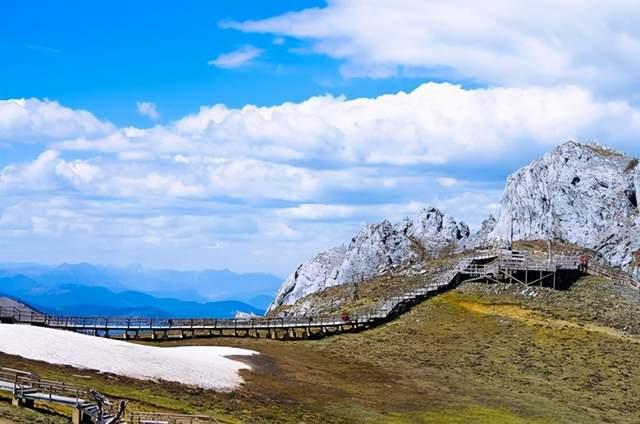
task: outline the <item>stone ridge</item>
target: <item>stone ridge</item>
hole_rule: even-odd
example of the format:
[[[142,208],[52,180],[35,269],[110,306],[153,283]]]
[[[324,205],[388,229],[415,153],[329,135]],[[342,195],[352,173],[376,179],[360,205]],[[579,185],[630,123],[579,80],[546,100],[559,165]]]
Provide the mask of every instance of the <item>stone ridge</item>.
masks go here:
[[[341,246],[322,253],[299,267],[283,284],[269,310],[294,303],[305,296],[335,285],[344,284],[402,269],[412,269],[419,273],[421,260],[473,248],[501,245],[511,240],[512,234],[514,240],[552,240],[573,244],[597,251],[612,265],[620,267],[634,276],[640,277],[640,211],[638,207],[640,196],[640,167],[637,159],[596,144],[586,144],[570,141],[559,146],[539,159],[517,171],[508,178],[497,219],[492,216],[484,221],[479,231],[472,235],[467,225],[434,208],[422,210],[417,216],[404,219],[395,225],[386,220],[376,224],[366,225],[347,247]]]
[[[386,220],[379,223],[364,226],[358,235],[352,239],[348,246],[340,246],[319,254],[308,262],[299,266],[285,281],[268,311],[283,305],[289,305],[308,295],[332,286],[366,279],[396,269],[405,268],[409,265],[419,263],[423,258],[466,249],[470,235],[469,227],[463,222],[457,222],[434,207],[422,211],[414,218],[406,218],[395,225]]]
[[[600,252],[612,265],[623,267],[626,271],[637,274],[637,269],[633,265],[633,257],[640,248],[640,236],[638,229],[640,214],[638,208],[640,168],[636,159],[596,144],[582,144],[575,142],[567,142],[513,174],[508,179],[495,228],[488,238],[496,242],[509,240],[512,229],[514,240],[551,239],[570,243]]]

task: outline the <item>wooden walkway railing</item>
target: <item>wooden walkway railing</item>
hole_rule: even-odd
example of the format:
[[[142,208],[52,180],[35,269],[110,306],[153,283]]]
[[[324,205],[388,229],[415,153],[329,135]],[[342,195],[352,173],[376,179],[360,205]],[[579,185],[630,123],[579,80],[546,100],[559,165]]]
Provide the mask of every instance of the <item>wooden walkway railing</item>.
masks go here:
[[[33,407],[37,401],[74,407],[73,424],[220,424],[219,420],[211,416],[178,414],[155,412],[144,412],[132,411],[125,414],[125,404],[113,402],[95,391],[79,386],[56,381],[42,379],[35,374],[25,371],[8,368],[0,368],[0,391],[9,392],[13,394],[15,406]]]
[[[590,272],[607,278],[613,280],[621,282],[631,286],[637,289],[640,289],[640,282],[627,273],[621,270],[616,269],[603,264],[597,259],[593,258],[590,263],[589,268]]]
[[[127,424],[221,424],[222,422],[215,418],[210,416],[198,415],[189,415],[165,413],[135,412],[129,413],[129,419]]]
[[[475,253],[464,258],[437,282],[429,281],[408,291],[386,297],[369,307],[361,308],[346,316],[278,317],[261,317],[230,319],[224,318],[152,318],[55,316],[17,308],[0,308],[0,318],[2,322],[22,323],[109,337],[128,338],[150,338],[155,340],[173,338],[226,336],[243,337],[262,337],[276,339],[318,338],[337,333],[362,330],[376,326],[388,321],[426,298],[450,289],[463,282],[485,280],[519,282],[526,285],[541,284],[546,279],[553,280],[552,287],[556,287],[556,272],[578,269],[579,259],[578,255],[555,255],[550,258],[536,258],[522,251],[488,250]],[[629,277],[616,274],[611,278],[621,278],[638,287],[637,283]],[[604,267],[598,267],[591,270],[605,274]]]
[[[13,391],[16,396],[20,398],[38,400],[47,400],[74,406],[81,405],[84,392],[81,387],[50,380],[41,379],[33,374],[22,371],[3,367],[0,371],[0,390]]]
[[[85,317],[57,316],[12,308],[0,308],[0,318],[1,322],[27,324],[104,336],[123,338],[133,337],[140,338],[150,338],[156,340],[174,338],[226,336],[259,337],[278,339],[317,338],[342,332],[358,331],[378,325],[390,319],[400,311],[404,311],[406,307],[449,288],[456,283],[457,270],[443,283],[429,283],[403,294],[383,299],[371,307],[362,309],[345,316],[279,317],[262,317],[231,319],[211,318],[196,318],[192,319],[172,318]]]

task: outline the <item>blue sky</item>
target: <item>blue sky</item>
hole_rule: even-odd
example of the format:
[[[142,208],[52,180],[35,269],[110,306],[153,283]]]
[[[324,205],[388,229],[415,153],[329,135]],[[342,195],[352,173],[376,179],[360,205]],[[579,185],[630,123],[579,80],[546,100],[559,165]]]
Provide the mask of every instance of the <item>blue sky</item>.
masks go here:
[[[301,101],[314,95],[325,93],[345,94],[350,97],[371,96],[415,88],[423,78],[397,78],[374,81],[367,79],[342,79],[334,61],[318,55],[290,53],[290,49],[301,48],[304,43],[292,39],[281,45],[274,45],[277,36],[245,33],[221,28],[218,23],[231,20],[261,19],[291,11],[320,6],[324,2],[305,0],[294,1],[266,0],[236,1],[225,0],[189,2],[188,6],[177,8],[172,1],[118,1],[94,4],[83,1],[66,1],[59,3],[44,1],[3,1],[0,30],[0,53],[10,66],[0,67],[0,98],[34,97],[55,99],[68,107],[86,109],[100,117],[120,125],[145,125],[149,122],[136,113],[135,103],[142,98],[161,107],[163,121],[177,119],[205,105],[223,103],[231,107],[240,107],[246,104],[273,105],[289,101]],[[206,65],[218,55],[246,46],[251,45],[266,51],[250,68],[229,70]]]
[[[284,275],[318,251],[349,240],[363,224],[386,218],[396,220],[432,205],[477,227],[486,216],[497,211],[504,180],[508,174],[568,139],[592,140],[639,155],[640,115],[637,78],[640,68],[640,9],[631,1],[621,0],[604,6],[596,1],[527,2],[492,0],[487,2],[418,0],[244,1],[192,1],[180,6],[168,1],[104,2],[7,0],[0,5],[0,253],[5,261],[131,263],[170,268],[229,268],[241,271],[269,271]]]

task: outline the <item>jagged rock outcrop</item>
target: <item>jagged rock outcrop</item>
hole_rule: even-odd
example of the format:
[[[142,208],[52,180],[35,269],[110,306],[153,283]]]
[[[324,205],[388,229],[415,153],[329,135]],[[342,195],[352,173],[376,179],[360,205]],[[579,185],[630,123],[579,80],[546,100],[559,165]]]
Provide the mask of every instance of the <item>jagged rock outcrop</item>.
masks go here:
[[[493,242],[492,235],[495,230],[497,223],[496,218],[492,215],[491,215],[481,223],[481,227],[478,231],[471,236],[468,243],[468,247],[473,248],[492,247],[495,243]]]
[[[549,239],[564,241],[599,251],[612,265],[621,266],[628,271],[638,274],[632,263],[635,253],[640,250],[638,196],[638,180],[640,168],[636,159],[595,144],[583,144],[569,141],[509,177],[501,204],[500,213],[494,230],[490,238],[497,241],[509,240],[513,231],[513,240]]]
[[[395,225],[386,220],[376,224],[364,226],[358,235],[352,239],[347,247],[341,246],[322,253],[300,267],[286,279],[268,311],[280,306],[292,304],[307,295],[335,285],[351,283],[398,269],[404,269],[418,263],[425,258],[466,248],[470,235],[469,227],[463,222],[457,222],[451,217],[444,215],[441,211],[432,208],[424,210],[414,218],[406,218]]]
[[[285,280],[277,294],[275,299],[269,307],[268,311],[280,305],[294,303],[298,300],[314,292],[336,285],[338,280],[339,269],[343,262],[346,254],[346,247],[342,245],[321,253],[309,261],[301,265]]]
[[[407,218],[394,225],[387,221],[364,227],[346,248],[342,247],[323,253],[300,267],[287,279],[270,308],[291,304],[307,295],[333,285],[344,284],[399,269],[415,268],[421,259],[478,247],[501,245],[510,240],[552,240],[566,242],[598,251],[611,265],[619,266],[636,277],[640,277],[640,211],[637,204],[640,199],[640,166],[638,160],[600,145],[567,142],[508,177],[498,218],[490,217],[484,221],[479,231],[472,235],[467,226],[435,209],[424,210],[415,218]]]

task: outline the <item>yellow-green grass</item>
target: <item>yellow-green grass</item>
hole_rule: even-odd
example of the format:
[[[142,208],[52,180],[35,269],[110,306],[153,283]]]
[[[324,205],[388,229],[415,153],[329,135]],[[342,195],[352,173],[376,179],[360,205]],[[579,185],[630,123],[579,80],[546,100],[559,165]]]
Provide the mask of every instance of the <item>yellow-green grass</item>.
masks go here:
[[[606,323],[582,320],[581,315],[568,312],[578,307],[572,301],[572,291],[562,294],[549,305],[521,302],[512,296],[496,294],[488,287],[457,290],[428,300],[389,324],[359,334],[346,334],[317,341],[278,341],[231,338],[164,342],[163,346],[198,344],[239,346],[260,351],[261,355],[250,360],[254,370],[242,372],[246,383],[235,393],[216,393],[169,383],[155,383],[73,370],[2,355],[0,361],[11,366],[29,369],[48,377],[89,385],[108,394],[132,399],[131,409],[161,409],[189,413],[212,413],[228,422],[337,423],[616,423],[636,422],[640,412],[640,344],[638,338],[626,336],[619,331],[609,331]],[[89,376],[89,381],[72,375],[78,373]]]

